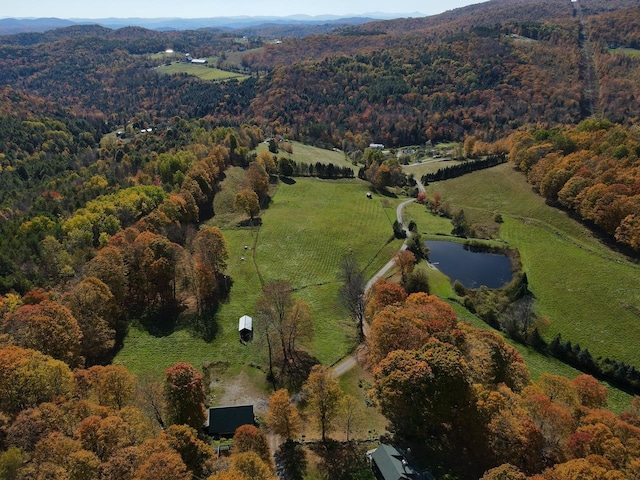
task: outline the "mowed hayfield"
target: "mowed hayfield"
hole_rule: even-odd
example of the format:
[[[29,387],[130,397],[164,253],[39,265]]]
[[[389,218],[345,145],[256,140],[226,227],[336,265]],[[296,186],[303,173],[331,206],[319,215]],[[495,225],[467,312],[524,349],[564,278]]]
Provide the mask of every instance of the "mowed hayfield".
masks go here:
[[[213,341],[207,343],[185,327],[163,337],[155,337],[133,326],[114,362],[126,365],[133,373],[159,376],[168,367],[179,361],[186,361],[201,369],[203,362],[230,362],[229,374],[250,366],[266,366],[264,343],[256,324],[255,341],[245,346],[238,341],[238,318],[245,314],[253,315],[254,307],[261,292],[262,283],[280,279],[287,279],[295,290],[294,296],[309,303],[314,323],[314,337],[307,347],[311,354],[324,364],[332,364],[351,352],[356,344],[356,329],[338,303],[338,265],[343,255],[351,251],[364,270],[365,277],[370,277],[390,259],[402,243],[397,240],[390,241],[395,210],[400,199],[375,195],[367,199],[368,185],[358,179],[333,181],[298,177],[292,184],[281,183],[274,189],[271,204],[261,213],[261,227],[241,227],[226,219],[223,228],[229,254],[227,273],[232,283],[230,297],[208,321],[216,323],[217,335]],[[241,176],[239,170],[231,170],[229,177]]]
[[[286,158],[294,161],[298,163],[313,164],[319,163],[326,164],[332,163],[337,166],[344,167],[348,167],[352,168],[356,177],[360,166],[354,166],[350,160],[346,158],[344,152],[337,150],[325,150],[293,141],[289,142],[292,148],[291,154],[280,148],[276,156],[279,158]],[[267,142],[263,142],[257,148],[255,152],[259,154],[263,151],[268,151],[268,146]]]
[[[511,165],[507,164],[450,180],[429,185],[427,191],[430,197],[436,190],[441,193],[443,201],[451,204],[454,209],[463,208],[468,219],[485,222],[499,212],[505,220],[500,229],[500,237],[518,249],[529,281],[529,287],[536,298],[537,314],[549,316],[551,326],[544,336],[549,341],[559,332],[563,338],[588,349],[596,357],[607,357],[640,366],[640,355],[637,346],[640,342],[640,265],[604,245],[592,232],[560,210],[546,205],[543,199],[533,192],[522,174],[514,170]]]
[[[206,81],[221,81],[233,79],[237,79],[241,80],[248,77],[247,76],[232,72],[222,70],[204,65],[199,65],[181,62],[174,62],[168,65],[163,65],[156,68],[156,71],[161,74],[173,75],[185,73],[186,74],[195,76]]]
[[[253,254],[256,268],[264,282],[282,279],[288,280],[296,291],[297,296],[310,304],[315,328],[311,351],[322,363],[331,364],[346,355],[355,345],[355,329],[338,304],[337,295],[339,284],[336,278],[340,259],[351,251],[368,279],[388,261],[401,244],[400,240],[389,241],[392,235],[392,225],[397,201],[374,195],[372,199],[366,197],[367,185],[359,180],[345,180],[333,181],[310,178],[296,178],[294,184],[281,184],[263,218],[263,223],[258,233]]]

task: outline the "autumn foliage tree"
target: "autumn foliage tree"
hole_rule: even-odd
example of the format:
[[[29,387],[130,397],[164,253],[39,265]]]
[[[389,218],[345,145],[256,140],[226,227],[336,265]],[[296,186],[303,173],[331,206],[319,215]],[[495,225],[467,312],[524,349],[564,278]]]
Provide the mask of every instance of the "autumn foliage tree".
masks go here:
[[[261,203],[265,201],[268,195],[269,189],[269,174],[263,165],[257,162],[252,162],[247,170],[245,183],[248,189],[250,189],[256,193]]]
[[[410,275],[413,271],[416,263],[416,257],[411,251],[407,250],[399,250],[394,256],[394,263],[400,272],[401,276],[401,284],[405,286]]]
[[[82,333],[82,338],[80,349],[88,364],[93,364],[100,360],[103,356],[114,348],[119,313],[115,298],[110,291],[108,286],[96,277],[86,277],[69,291],[62,299],[63,304],[67,306],[77,320]]]
[[[233,439],[233,453],[252,452],[256,453],[265,463],[270,464],[271,460],[269,447],[265,433],[253,425],[242,425],[236,429]]]
[[[251,189],[244,189],[237,193],[234,199],[234,208],[242,211],[247,215],[248,215],[252,221],[256,215],[260,212],[260,208],[258,195]]]
[[[548,201],[574,212],[584,221],[595,226],[615,240],[637,251],[640,243],[637,225],[640,217],[640,200],[637,182],[637,165],[635,160],[640,150],[640,137],[626,127],[614,124],[606,120],[588,119],[574,127],[554,128],[539,127],[515,132],[511,137],[510,160],[526,174],[528,182]]]
[[[369,357],[374,364],[381,360],[394,350],[419,350],[432,336],[443,339],[451,338],[453,330],[457,324],[457,316],[450,306],[436,297],[421,293],[409,295],[404,303],[388,305],[376,314],[372,320],[369,338]]]
[[[76,319],[68,308],[56,302],[46,300],[34,305],[25,305],[6,317],[3,323],[3,331],[9,335],[14,343],[24,348],[36,349],[47,355],[65,362],[72,366],[82,365],[81,346],[82,332]]]
[[[226,268],[228,257],[228,252],[225,239],[222,233],[218,227],[212,227],[204,226],[197,233],[192,243],[192,253],[194,261],[194,267],[197,292],[197,297],[201,306],[210,304],[216,300],[216,292],[218,291],[219,279]]]
[[[380,278],[374,283],[369,292],[365,311],[367,319],[371,320],[375,315],[375,314],[386,306],[404,302],[407,297],[407,293],[401,286],[396,283],[388,281],[384,278]]]
[[[266,425],[270,432],[280,436],[289,441],[295,438],[301,432],[302,424],[297,408],[292,402],[287,389],[281,389],[272,393],[269,399],[269,403],[265,421]]]
[[[204,409],[205,395],[202,376],[189,364],[182,362],[176,364],[165,371],[165,384],[164,393],[166,402],[167,418],[169,424],[187,425],[195,429],[200,429],[204,423],[205,417],[205,407]]]
[[[183,462],[189,471],[197,478],[204,478],[208,473],[214,469],[214,464],[215,454],[211,446],[200,438],[198,430],[185,425],[171,425],[160,434],[160,438],[166,441],[169,446],[179,454]]]
[[[312,369],[307,380],[303,386],[311,416],[320,428],[322,441],[325,442],[327,438],[327,434],[333,429],[335,421],[338,415],[342,396],[342,391],[337,379],[333,377],[328,368],[322,365],[315,365]]]
[[[99,404],[112,407],[119,410],[131,403],[136,392],[136,378],[124,367],[120,365],[108,365],[106,366],[96,366],[91,368],[91,374],[95,379],[94,388],[97,398]]]

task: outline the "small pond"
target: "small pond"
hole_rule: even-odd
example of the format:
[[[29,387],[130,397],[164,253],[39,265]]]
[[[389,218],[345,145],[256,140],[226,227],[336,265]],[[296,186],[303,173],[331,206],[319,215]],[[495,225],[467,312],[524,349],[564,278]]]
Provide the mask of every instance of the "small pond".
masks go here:
[[[510,260],[506,255],[479,251],[472,251],[469,246],[459,243],[444,241],[427,241],[426,243],[430,251],[429,259],[432,264],[450,278],[452,283],[457,279],[467,288],[477,288],[483,285],[489,288],[499,288],[510,282],[512,278],[512,274]]]

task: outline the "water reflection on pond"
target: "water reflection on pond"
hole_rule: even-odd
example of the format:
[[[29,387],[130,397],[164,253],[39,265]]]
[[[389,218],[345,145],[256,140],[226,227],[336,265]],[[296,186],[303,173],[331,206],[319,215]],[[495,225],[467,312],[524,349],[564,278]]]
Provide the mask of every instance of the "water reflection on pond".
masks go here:
[[[429,256],[429,261],[450,278],[452,283],[457,279],[467,288],[477,288],[484,285],[490,288],[499,288],[510,282],[512,278],[511,265],[509,259],[506,255],[486,252],[471,251],[468,246],[459,243],[443,241],[427,241],[426,243],[430,251]]]

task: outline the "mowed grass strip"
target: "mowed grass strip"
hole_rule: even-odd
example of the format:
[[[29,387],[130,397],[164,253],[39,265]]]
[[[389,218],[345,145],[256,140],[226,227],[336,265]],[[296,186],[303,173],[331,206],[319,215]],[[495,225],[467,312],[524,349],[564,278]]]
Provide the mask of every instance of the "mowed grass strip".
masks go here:
[[[340,258],[351,250],[369,278],[390,259],[402,243],[397,240],[388,243],[392,233],[391,223],[399,200],[375,195],[370,200],[366,196],[368,185],[358,180],[330,181],[315,179],[297,179],[294,185],[281,184],[275,192],[272,204],[262,214],[262,227],[248,228],[223,227],[229,253],[227,272],[232,285],[228,301],[220,305],[215,317],[204,319],[217,325],[217,336],[208,343],[185,327],[163,337],[155,337],[136,327],[132,328],[114,362],[126,365],[132,372],[160,377],[165,369],[179,361],[187,361],[199,369],[206,360],[231,362],[231,372],[237,366],[266,365],[260,325],[254,325],[255,341],[247,345],[240,344],[237,330],[239,317],[245,314],[253,315],[255,304],[261,293],[260,273],[265,281],[288,279],[296,289],[295,296],[309,303],[314,323],[314,338],[307,347],[312,355],[325,364],[332,364],[349,353],[356,344],[355,327],[340,306],[337,297],[339,283],[336,279]]]
[[[178,74],[186,74],[195,76],[205,81],[222,81],[234,78],[241,80],[242,79],[247,78],[247,76],[236,73],[218,69],[203,65],[197,65],[189,63],[175,62],[168,65],[163,65],[156,68],[156,71],[161,74],[173,75]]]
[[[376,258],[380,258],[379,262],[374,262],[373,267],[381,267],[390,259],[393,252],[402,244],[398,241],[387,243],[392,235],[392,219],[384,207],[387,198],[375,195],[370,199],[365,196],[369,188],[359,180],[330,181],[311,178],[296,178],[293,185],[282,184],[269,208],[263,215],[263,225],[260,230],[256,255],[261,273],[265,280],[288,279],[295,288],[300,288],[337,282],[336,276],[340,259],[351,251],[360,265],[364,267]],[[388,245],[388,254],[380,252]]]
[[[501,229],[501,237],[519,250],[529,281],[529,287],[536,298],[536,307],[539,314],[549,316],[552,326],[545,336],[548,341],[557,333],[561,333],[564,339],[588,349],[596,357],[608,357],[640,366],[640,354],[636,346],[640,343],[640,291],[637,287],[640,276],[640,266],[602,244],[589,230],[562,211],[546,205],[543,199],[530,190],[522,175],[507,164],[443,182],[431,184],[428,190],[430,196],[436,190],[455,208],[463,208],[469,219],[477,215],[484,219],[488,212],[501,213],[505,221]]]
[[[351,168],[356,176],[361,165],[353,165],[351,161],[345,157],[344,152],[337,150],[327,150],[303,144],[295,141],[291,141],[292,153],[288,153],[281,147],[276,155],[279,158],[286,158],[294,161],[298,163],[302,163],[315,165],[316,163],[327,164],[332,163],[337,166]],[[256,149],[256,153],[260,153],[263,151],[268,151],[268,144],[263,141]]]

